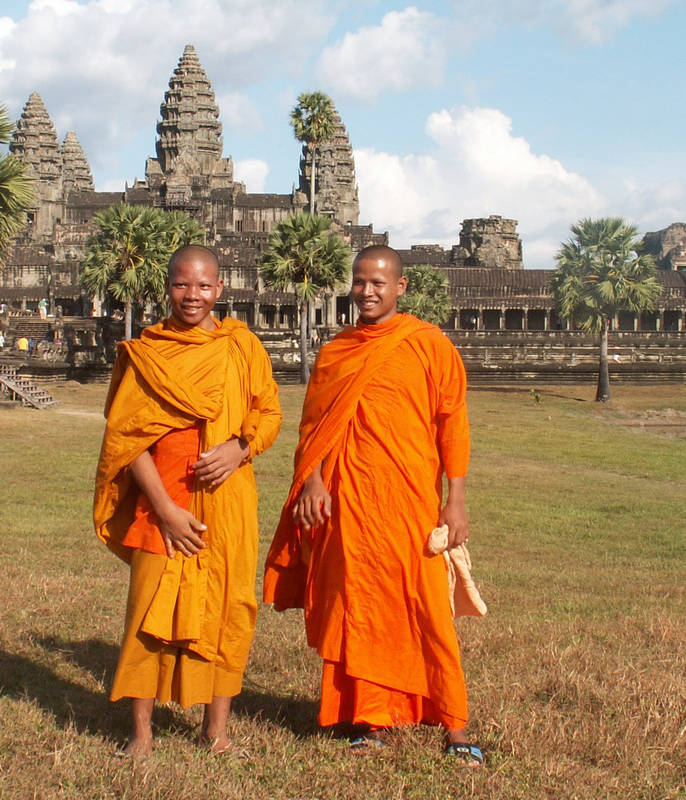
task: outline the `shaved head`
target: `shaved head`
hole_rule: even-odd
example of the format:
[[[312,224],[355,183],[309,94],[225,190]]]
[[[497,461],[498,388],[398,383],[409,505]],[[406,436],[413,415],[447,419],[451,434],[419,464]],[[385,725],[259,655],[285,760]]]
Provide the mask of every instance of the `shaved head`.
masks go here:
[[[177,249],[172,255],[168,264],[168,276],[170,280],[174,277],[174,273],[177,265],[181,260],[190,259],[197,259],[205,263],[212,264],[216,272],[217,279],[219,276],[219,264],[217,256],[213,250],[202,245],[186,245]]]
[[[363,260],[367,259],[385,262],[387,266],[391,269],[394,277],[398,279],[402,277],[402,270],[403,266],[399,254],[394,249],[384,245],[373,245],[364,248],[356,256],[353,263],[353,274],[355,271],[356,265]]]

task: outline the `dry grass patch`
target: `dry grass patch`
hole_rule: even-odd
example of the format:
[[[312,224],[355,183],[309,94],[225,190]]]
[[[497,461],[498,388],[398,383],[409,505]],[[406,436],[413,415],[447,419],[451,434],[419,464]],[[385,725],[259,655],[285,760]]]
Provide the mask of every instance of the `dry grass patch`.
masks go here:
[[[106,387],[67,384],[54,392],[63,403],[56,412],[0,408],[0,455],[5,465],[0,503],[0,552],[4,573],[0,586],[0,798],[90,798],[310,800],[487,798],[511,800],[537,798],[661,800],[684,798],[686,701],[686,602],[684,586],[686,494],[686,441],[624,427],[621,419],[673,409],[686,412],[682,387],[613,387],[614,401],[603,408],[592,402],[593,387],[544,387],[537,404],[528,391],[474,392],[469,396],[475,449],[470,479],[471,548],[477,579],[490,609],[487,618],[460,620],[459,629],[473,715],[472,734],[488,752],[486,769],[469,772],[441,755],[439,731],[426,728],[397,731],[386,750],[361,758],[316,725],[319,661],[305,644],[301,613],[262,609],[243,693],[236,702],[231,734],[252,756],[251,761],[212,757],[196,747],[199,711],[161,708],[156,711],[157,746],[153,758],[136,765],[112,757],[129,732],[127,707],[106,701],[122,627],[127,577],[125,568],[94,540],[90,520],[92,482],[103,425],[100,415]],[[258,461],[263,555],[288,488],[302,389],[287,386],[281,391],[287,421],[277,445]]]

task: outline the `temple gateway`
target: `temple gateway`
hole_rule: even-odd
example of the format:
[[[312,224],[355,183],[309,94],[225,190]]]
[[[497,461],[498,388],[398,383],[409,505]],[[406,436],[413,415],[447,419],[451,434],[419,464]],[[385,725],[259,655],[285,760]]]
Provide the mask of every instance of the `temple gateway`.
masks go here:
[[[192,45],[187,45],[172,75],[160,109],[155,156],[146,159],[145,178],[117,192],[96,192],[89,164],[75,133],[70,130],[61,143],[39,93],[29,96],[10,144],[10,151],[28,165],[37,182],[36,200],[25,229],[16,237],[0,276],[0,300],[11,309],[18,320],[36,310],[43,299],[68,336],[52,354],[77,366],[113,353],[103,343],[108,325],[99,322],[99,305],[80,288],[78,276],[87,241],[94,231],[93,216],[100,210],[122,202],[186,211],[205,227],[208,243],[218,254],[225,288],[216,309],[220,316],[231,315],[246,322],[264,339],[279,372],[295,366],[295,346],[289,343],[298,322],[295,295],[266,289],[258,275],[260,260],[273,227],[293,213],[307,209],[312,166],[307,148],[303,147],[297,188],[286,194],[251,193],[234,177],[232,159],[223,155],[222,128],[212,86]],[[462,221],[457,243],[450,248],[421,244],[399,251],[405,265],[431,264],[447,274],[453,311],[444,328],[461,349],[472,375],[508,377],[580,375],[596,362],[595,343],[579,331],[570,331],[556,313],[548,284],[551,270],[525,270],[516,220],[493,216]],[[656,312],[618,315],[613,322],[612,344],[616,371],[683,380],[686,370],[683,344],[686,333],[686,225],[677,222],[665,230],[645,235],[644,242],[657,257],[663,290]],[[342,120],[337,116],[335,135],[317,149],[316,211],[331,218],[333,228],[355,253],[369,244],[391,244],[387,233],[375,232],[372,224],[360,224],[358,195],[351,142]],[[323,339],[339,326],[356,318],[348,290],[323,296],[312,310],[310,326]]]

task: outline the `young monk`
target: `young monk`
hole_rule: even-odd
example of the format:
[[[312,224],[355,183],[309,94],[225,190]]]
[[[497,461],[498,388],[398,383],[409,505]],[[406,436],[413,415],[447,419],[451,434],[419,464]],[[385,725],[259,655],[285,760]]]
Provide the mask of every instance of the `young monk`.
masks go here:
[[[132,568],[123,642],[110,700],[132,697],[133,734],[124,754],[143,757],[152,751],[151,717],[155,698],[162,703],[205,704],[200,738],[216,753],[231,749],[226,728],[232,698],[239,693],[256,619],[254,587],[257,552],[257,497],[251,460],[274,442],[282,419],[269,359],[257,338],[242,323],[228,317],[220,323],[211,313],[223,288],[215,253],[202,246],[185,246],[173,253],[167,274],[171,318],[143,330],[140,339],[121,343],[105,408],[107,423],[96,479],[94,518],[97,535]]]
[[[308,642],[323,658],[319,721],[324,727],[348,720],[362,725],[363,734],[352,742],[358,748],[382,743],[386,729],[405,724],[433,723],[444,727],[446,751],[477,767],[483,759],[480,749],[466,740],[467,700],[457,640],[451,614],[445,562],[427,552],[426,541],[434,526],[448,524],[450,547],[468,540],[464,487],[470,448],[465,400],[466,376],[458,352],[438,328],[397,310],[397,301],[408,286],[398,254],[388,247],[374,246],[363,249],[354,261],[352,295],[359,312],[359,324],[347,327],[320,351],[305,399],[291,490],[267,559],[264,598],[278,609],[304,607]],[[447,474],[448,498],[442,503],[442,472]]]

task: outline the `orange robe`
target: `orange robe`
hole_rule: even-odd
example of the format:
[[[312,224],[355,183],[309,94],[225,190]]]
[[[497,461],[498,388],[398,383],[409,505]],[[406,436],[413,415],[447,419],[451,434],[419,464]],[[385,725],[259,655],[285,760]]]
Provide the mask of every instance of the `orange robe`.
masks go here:
[[[321,350],[306,393],[292,487],[267,559],[264,598],[279,608],[304,607],[308,642],[324,658],[320,723],[326,725],[348,720],[383,726],[425,721],[461,729],[467,722],[466,691],[449,603],[446,567],[443,558],[430,556],[425,540],[437,522],[441,508],[442,472],[453,478],[466,475],[469,455],[469,434],[465,403],[466,377],[456,349],[439,329],[406,314],[397,314],[383,324],[347,328]],[[323,479],[332,497],[332,518],[326,525],[308,532],[298,530],[290,515],[307,476],[323,461]]]
[[[123,645],[111,697],[155,697],[163,703],[173,699],[185,706],[210,702],[213,696],[233,696],[239,692],[256,620],[254,585],[257,554],[257,497],[252,465],[248,459],[220,486],[208,491],[188,471],[199,453],[234,436],[249,441],[251,459],[272,444],[280,428],[281,414],[269,359],[258,339],[242,323],[227,318],[210,331],[169,320],[144,330],[140,339],[122,343],[106,404],[107,423],[96,478],[94,517],[97,536],[132,567]],[[208,546],[194,557],[167,558],[154,514],[132,478],[129,468],[144,450],[150,450],[169,495],[208,526],[202,537]]]

